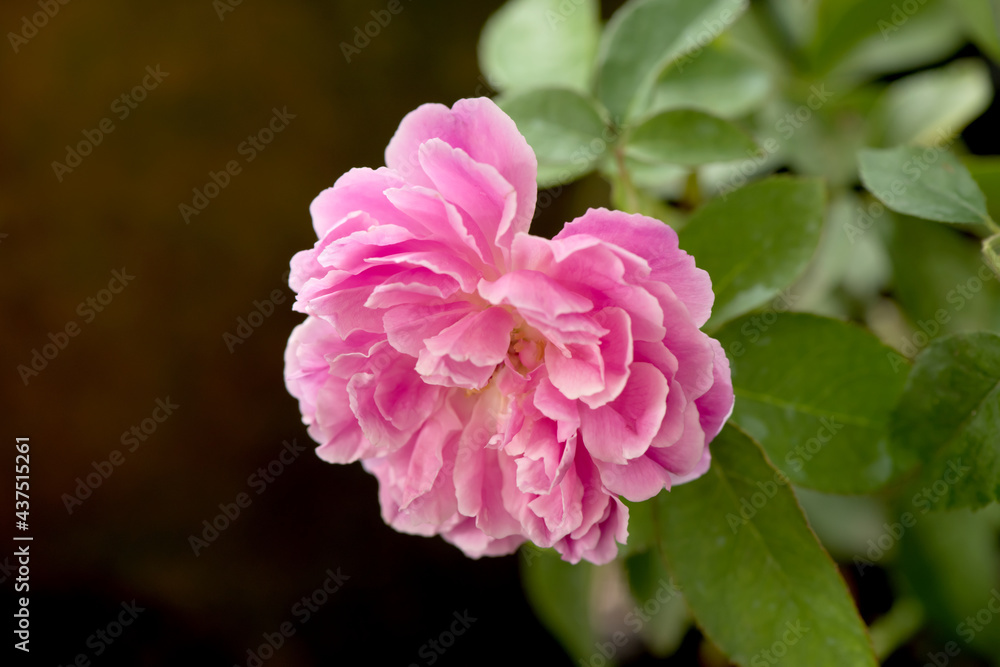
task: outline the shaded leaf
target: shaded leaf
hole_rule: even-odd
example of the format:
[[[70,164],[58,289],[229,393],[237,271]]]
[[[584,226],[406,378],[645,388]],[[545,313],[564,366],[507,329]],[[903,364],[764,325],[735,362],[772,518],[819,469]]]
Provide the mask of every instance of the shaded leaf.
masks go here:
[[[940,501],[934,504],[934,509],[979,508],[1000,499],[1000,336],[983,332],[955,335],[934,341],[918,356],[891,424],[892,435],[899,446],[912,453],[915,463],[922,463],[921,478],[925,484],[938,485],[933,491]]]
[[[808,314],[770,311],[748,316],[728,324],[715,334],[730,357],[736,402],[732,419],[760,442],[773,462],[797,484],[829,493],[855,494],[872,492],[913,464],[907,454],[894,451],[888,432],[889,418],[901,394],[906,378],[907,364],[868,331],[840,321]]]
[[[753,155],[757,147],[753,140],[739,128],[729,122],[700,111],[684,109],[664,111],[648,118],[632,130],[628,136],[625,146],[628,157],[653,164],[659,163],[693,165],[738,159]]]
[[[824,212],[824,189],[821,181],[775,177],[745,187],[713,200],[695,212],[680,233],[680,246],[694,256],[699,267],[705,269],[711,277],[716,298],[712,317],[707,326],[711,328],[757,307],[775,297],[780,290],[792,284],[802,273],[818,245]]]
[[[655,500],[661,518],[663,553],[700,627],[736,664],[755,667],[774,658],[774,645],[785,648],[782,664],[821,667],[873,667],[878,664],[863,624],[837,568],[815,538],[784,476],[769,463],[758,445],[743,432],[728,424],[712,443],[713,463],[704,477],[661,494]]]

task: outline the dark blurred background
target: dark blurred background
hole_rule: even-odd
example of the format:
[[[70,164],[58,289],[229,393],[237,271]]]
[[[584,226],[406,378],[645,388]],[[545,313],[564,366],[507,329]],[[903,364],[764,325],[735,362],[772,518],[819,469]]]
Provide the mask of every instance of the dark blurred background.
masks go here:
[[[39,3],[5,0],[0,6],[0,114],[0,298],[3,304],[2,382],[3,498],[12,497],[14,437],[31,438],[30,567],[31,664],[70,665],[81,654],[98,665],[248,664],[248,654],[289,621],[296,630],[266,665],[397,664],[569,664],[522,599],[516,556],[473,562],[442,540],[399,535],[380,520],[376,482],[358,466],[333,466],[319,461],[282,378],[284,342],[302,315],[290,311],[291,295],[284,278],[292,254],[315,243],[307,205],[351,166],[381,166],[385,147],[402,117],[417,105],[491,93],[476,65],[476,44],[483,21],[501,2],[401,0],[399,14],[388,13],[386,0],[268,2],[228,0],[173,3],[78,0]],[[253,501],[196,556],[191,541],[241,492]],[[180,211],[233,159],[242,168],[188,224]],[[264,487],[247,478],[279,457],[285,440],[307,448]],[[293,605],[324,586],[328,570],[350,578],[315,611]],[[477,621],[442,655],[429,646],[465,611]],[[276,109],[295,117],[261,151],[244,142],[269,125]],[[133,599],[144,611],[109,645],[100,636]],[[16,564],[7,545],[0,552],[0,579],[11,610]],[[340,43],[364,44],[354,30],[385,16],[376,36],[347,62]],[[276,291],[285,299],[268,317],[249,314]],[[68,500],[87,476],[101,484],[80,502]],[[106,479],[92,475],[117,449],[123,458]],[[117,295],[107,290],[115,270],[135,277]],[[3,505],[3,536],[14,532],[13,503]],[[160,424],[157,399],[180,406]],[[563,197],[550,214],[563,217],[573,198]],[[10,639],[13,622],[8,611],[1,636]],[[134,425],[145,440],[121,439]],[[250,316],[252,336],[237,326]]]
[[[298,321],[284,277],[291,255],[315,242],[308,212],[310,200],[352,166],[381,166],[385,146],[403,116],[420,104],[493,93],[475,63],[479,30],[501,1],[399,0],[400,13],[390,14],[387,0],[316,1],[208,0],[179,3],[132,3],[121,0],[6,0],[0,6],[0,115],[0,245],[3,379],[0,383],[4,497],[11,497],[14,437],[31,437],[30,548],[31,663],[15,651],[16,664],[229,665],[364,665],[572,664],[525,603],[518,578],[519,556],[471,561],[442,540],[400,535],[382,524],[374,480],[358,466],[331,466],[315,458],[295,401],[286,393],[282,377],[284,343]],[[565,189],[534,229],[547,235],[590,205],[607,204],[607,189],[595,178]],[[0,580],[11,610],[17,569],[11,546],[0,551]],[[431,647],[465,613],[476,620],[442,653]],[[673,664],[691,664],[699,642],[693,632]],[[15,533],[13,507],[1,506],[3,536]],[[279,462],[285,441],[306,447],[302,455]],[[270,124],[280,110],[282,131],[247,142]],[[385,22],[367,43],[357,34],[379,17]],[[340,590],[324,593],[330,571]],[[8,611],[2,630],[8,641],[13,624]],[[258,652],[269,636],[280,649]],[[113,272],[133,276],[122,289]],[[220,177],[232,160],[240,173]],[[203,521],[227,527],[213,534]],[[622,3],[604,2],[605,16]],[[310,596],[316,608],[295,606]],[[116,620],[129,621],[119,636]],[[167,416],[158,403],[175,405]]]

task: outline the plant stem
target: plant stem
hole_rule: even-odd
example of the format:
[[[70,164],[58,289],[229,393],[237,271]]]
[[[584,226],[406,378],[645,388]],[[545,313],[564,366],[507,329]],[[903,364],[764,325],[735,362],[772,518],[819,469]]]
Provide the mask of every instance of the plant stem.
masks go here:
[[[883,661],[900,646],[907,642],[923,626],[924,618],[924,607],[915,597],[905,597],[898,600],[889,612],[875,621],[870,628],[870,633],[878,660]]]
[[[629,213],[639,213],[639,204],[637,195],[627,170],[625,162],[624,151],[620,145],[614,149],[615,156],[624,193],[626,205]]]

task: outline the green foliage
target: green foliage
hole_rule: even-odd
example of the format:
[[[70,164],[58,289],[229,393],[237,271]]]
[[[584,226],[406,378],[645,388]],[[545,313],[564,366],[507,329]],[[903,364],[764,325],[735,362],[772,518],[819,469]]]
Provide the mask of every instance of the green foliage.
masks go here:
[[[985,111],[994,96],[988,67],[979,59],[963,59],[934,70],[925,71],[899,79],[886,88],[879,113],[885,128],[884,143],[889,146],[908,144],[930,146],[954,136]]]
[[[990,225],[992,221],[987,210],[985,198],[969,172],[950,152],[940,146],[920,147],[901,146],[893,149],[864,149],[859,154],[860,173],[862,182],[876,197],[892,210],[905,214],[946,223],[964,223]]]
[[[733,124],[700,111],[687,109],[662,111],[640,123],[631,131],[625,144],[626,154],[634,160],[650,163],[693,165],[737,159],[753,153],[756,149],[754,141]]]
[[[791,285],[806,267],[818,244],[824,209],[824,189],[820,181],[783,178],[779,177],[760,182],[711,201],[694,214],[680,233],[680,246],[697,258],[699,266],[710,273],[716,298],[708,328],[712,328],[771,300],[783,289]]]
[[[839,667],[846,665],[861,667],[878,665],[864,626],[837,569],[811,531],[786,478],[766,458],[760,448],[748,435],[728,425],[713,443],[713,466],[704,477],[659,496],[655,501],[660,515],[664,556],[700,627],[738,665],[756,665],[779,656],[783,664]]]
[[[681,245],[711,277],[716,301],[706,331],[718,338],[730,359],[736,402],[730,425],[711,443],[713,463],[707,474],[644,503],[630,503],[629,543],[610,567],[568,566],[546,551],[524,570],[525,587],[535,610],[576,660],[588,661],[609,631],[593,613],[595,596],[627,597],[638,605],[663,595],[663,581],[679,586],[638,634],[654,655],[671,655],[692,618],[708,638],[703,656],[723,652],[735,665],[876,665],[877,660],[849,593],[823,546],[837,557],[859,591],[871,586],[870,568],[887,568],[897,606],[873,622],[880,659],[896,648],[916,652],[912,637],[928,624],[938,631],[923,642],[948,637],[983,654],[1000,655],[1000,630],[986,629],[967,638],[958,627],[987,604],[1000,572],[997,507],[1000,476],[1000,336],[1000,287],[1000,157],[970,156],[961,135],[994,101],[988,63],[963,46],[972,41],[988,59],[1000,60],[1000,0],[760,0],[629,0],[601,27],[596,2],[511,0],[492,17],[483,32],[479,62],[536,154],[541,186],[564,185],[595,171],[609,182],[607,205],[660,219],[678,230]],[[792,485],[798,486],[822,546],[799,508]]]
[[[997,500],[1000,492],[1000,336],[983,332],[950,336],[933,342],[918,357],[892,422],[892,436],[896,443],[913,457],[913,463],[921,466],[921,478],[925,484],[940,485],[940,491],[934,491],[941,501],[934,503],[934,509],[979,508]]]
[[[526,544],[522,549],[521,576],[527,598],[538,618],[563,645],[569,654],[576,657],[589,657],[597,637],[590,616],[591,585],[595,567],[585,562],[575,565],[562,561],[556,552],[549,550],[541,550]]]
[[[888,434],[889,417],[903,390],[909,364],[867,331],[839,321],[800,313],[791,313],[772,309],[731,322],[716,334],[731,359],[736,404],[732,419],[760,442],[773,462],[797,484],[825,492],[851,494],[873,492],[910,465],[909,457],[894,450]]]
[[[601,40],[598,56],[596,90],[598,97],[612,113],[612,118],[619,124],[630,118],[630,113],[648,93],[660,72],[673,61],[700,49],[704,41],[710,41],[719,35],[734,21],[745,8],[743,0],[710,0],[703,2],[692,2],[684,0],[630,0],[612,17]]]
[[[501,91],[515,91],[539,87],[555,86],[584,91],[588,89],[600,30],[597,1],[593,0],[579,0],[569,3],[558,0],[512,0],[490,17],[483,30],[479,47],[480,65],[490,84]]]
[[[538,162],[538,183],[542,188],[569,182],[593,170],[607,148],[608,133],[600,111],[593,102],[582,94],[566,89],[542,88],[511,96],[500,101],[501,108],[514,119],[519,129],[534,149]]]

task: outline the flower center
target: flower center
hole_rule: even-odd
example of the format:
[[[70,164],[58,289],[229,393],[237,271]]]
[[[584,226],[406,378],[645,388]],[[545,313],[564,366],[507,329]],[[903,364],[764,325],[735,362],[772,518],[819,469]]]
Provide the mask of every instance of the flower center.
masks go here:
[[[511,341],[508,350],[508,357],[516,370],[523,374],[534,370],[543,363],[546,342],[539,332],[529,325],[523,324],[514,328],[510,336]]]

